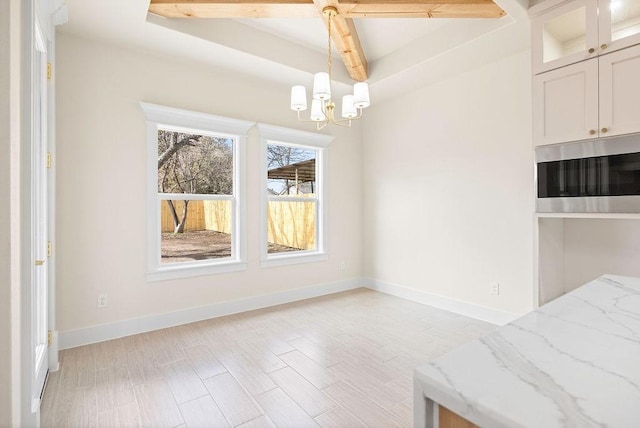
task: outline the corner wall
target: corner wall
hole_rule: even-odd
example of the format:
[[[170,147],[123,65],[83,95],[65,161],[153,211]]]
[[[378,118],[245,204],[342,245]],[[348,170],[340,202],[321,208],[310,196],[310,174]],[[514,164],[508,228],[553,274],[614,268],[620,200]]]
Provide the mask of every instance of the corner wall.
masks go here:
[[[57,327],[62,332],[185,310],[192,308],[362,277],[361,249],[362,235],[360,223],[362,214],[361,124],[349,130],[330,128],[336,137],[329,150],[329,261],[260,269],[259,262],[259,154],[257,139],[247,149],[247,181],[248,271],[150,283],[145,281],[146,259],[146,128],[144,115],[138,103],[142,101],[235,118],[312,131],[312,125],[298,123],[288,106],[290,89],[225,70],[151,55],[59,33],[57,39],[57,158],[55,162],[57,185],[56,232],[57,277]],[[108,293],[109,308],[97,309],[96,303],[99,293]],[[342,260],[347,264],[344,272],[340,268]]]
[[[12,296],[11,271],[11,209],[10,191],[11,181],[11,164],[10,160],[11,140],[10,122],[11,118],[10,87],[10,1],[2,1],[0,5],[0,150],[3,154],[0,158],[0,203],[3,207],[0,212],[0,345],[0,368],[0,426],[10,426],[12,421],[12,366],[11,352],[12,324],[11,320],[12,312],[11,301]]]
[[[468,72],[460,74],[369,109],[365,120],[363,144],[364,150],[364,262],[365,276],[377,281],[511,313],[522,313],[531,309],[533,304],[533,178],[531,127],[531,78],[530,51],[526,50]],[[500,282],[500,295],[489,294],[489,283]]]
[[[24,409],[22,381],[21,300],[20,216],[21,132],[21,79],[22,9],[23,5],[20,0],[0,1],[0,203],[2,207],[0,211],[0,411],[0,426],[19,426],[24,423],[21,413]]]

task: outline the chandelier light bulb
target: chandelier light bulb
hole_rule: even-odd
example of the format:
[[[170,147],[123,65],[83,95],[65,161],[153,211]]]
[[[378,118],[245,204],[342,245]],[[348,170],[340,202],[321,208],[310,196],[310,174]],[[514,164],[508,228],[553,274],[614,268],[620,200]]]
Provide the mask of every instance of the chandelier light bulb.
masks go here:
[[[313,100],[327,100],[331,98],[331,92],[329,74],[325,72],[319,72],[314,75],[313,96]]]
[[[351,119],[356,117],[357,113],[356,109],[354,105],[354,99],[353,95],[345,95],[342,99],[342,117],[346,119]]]
[[[354,106],[360,109],[367,108],[370,104],[369,91],[367,82],[359,82],[354,85]]]
[[[292,86],[291,93],[291,109],[295,111],[303,111],[307,110],[307,105],[306,90],[304,86],[300,85]]]
[[[313,122],[314,121],[318,122],[326,120],[326,116],[322,110],[322,101],[315,98],[312,102],[310,118]]]

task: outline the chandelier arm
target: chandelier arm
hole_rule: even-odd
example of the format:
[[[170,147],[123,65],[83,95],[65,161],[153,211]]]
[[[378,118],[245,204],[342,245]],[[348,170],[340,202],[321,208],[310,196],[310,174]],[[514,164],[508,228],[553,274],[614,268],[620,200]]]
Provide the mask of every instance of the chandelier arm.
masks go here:
[[[351,119],[339,120],[335,120],[335,119],[330,122],[333,123],[335,125],[343,127],[351,127]]]
[[[309,119],[305,119],[301,117],[300,110],[298,110],[297,113],[297,117],[300,122],[319,123],[326,122],[326,119],[322,121],[318,121]]]
[[[351,126],[351,122],[355,120],[357,120],[363,117],[362,110],[364,109],[358,108],[358,114],[356,117],[341,119],[335,119],[331,122],[336,124],[345,123],[349,122],[349,126]]]

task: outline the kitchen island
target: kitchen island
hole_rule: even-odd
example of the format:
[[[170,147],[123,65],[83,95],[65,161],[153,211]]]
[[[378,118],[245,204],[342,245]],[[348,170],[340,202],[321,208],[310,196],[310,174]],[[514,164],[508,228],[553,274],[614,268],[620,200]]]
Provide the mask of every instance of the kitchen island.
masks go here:
[[[640,279],[605,275],[480,338],[458,348],[414,370],[414,427],[470,427],[476,425],[483,427],[640,427]]]

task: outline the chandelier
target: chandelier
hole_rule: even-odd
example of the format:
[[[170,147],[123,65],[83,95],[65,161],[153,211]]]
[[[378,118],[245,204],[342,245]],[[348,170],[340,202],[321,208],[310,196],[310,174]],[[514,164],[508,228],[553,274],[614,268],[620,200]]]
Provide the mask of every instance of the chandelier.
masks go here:
[[[336,125],[347,127],[351,126],[352,121],[362,118],[362,110],[370,105],[368,84],[364,82],[355,83],[353,87],[353,94],[343,96],[342,101],[341,119],[335,117],[336,106],[331,97],[332,71],[332,61],[331,36],[332,20],[337,14],[337,8],[328,5],[321,12],[327,18],[328,26],[328,72],[321,72],[314,74],[313,95],[309,120],[302,118],[300,112],[307,110],[307,101],[306,88],[301,85],[293,86],[291,92],[291,109],[297,112],[298,120],[302,122],[315,122],[318,130],[322,129],[330,123]]]

